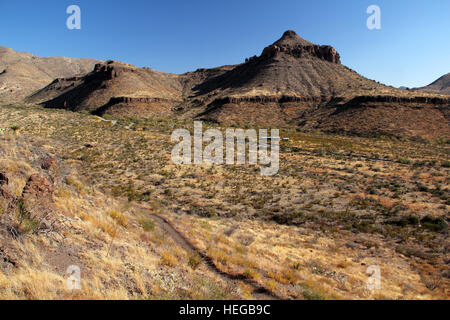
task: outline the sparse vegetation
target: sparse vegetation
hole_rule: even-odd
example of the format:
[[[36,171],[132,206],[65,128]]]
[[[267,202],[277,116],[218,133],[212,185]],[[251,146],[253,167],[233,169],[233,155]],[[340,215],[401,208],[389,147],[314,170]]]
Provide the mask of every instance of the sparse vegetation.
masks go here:
[[[161,259],[161,263],[165,265],[170,267],[174,267],[178,264],[178,260],[172,253],[168,251],[164,251],[162,254]]]
[[[448,194],[449,190],[448,145],[396,140],[391,138],[364,138],[282,129],[280,134],[290,140],[283,141],[279,175],[264,178],[254,166],[178,166],[170,162],[170,134],[174,127],[188,127],[192,124],[175,120],[141,119],[119,119],[116,127],[89,115],[37,108],[2,107],[0,126],[9,128],[13,122],[20,126],[20,135],[11,135],[11,131],[2,136],[0,168],[12,173],[11,190],[19,197],[28,176],[39,169],[32,160],[39,158],[33,152],[43,149],[61,159],[64,166],[55,177],[55,197],[58,211],[64,223],[75,227],[62,231],[69,243],[78,243],[83,253],[77,255],[83,264],[98,265],[102,271],[91,275],[96,281],[81,294],[81,298],[104,297],[105,288],[113,288],[112,280],[133,288],[133,293],[117,290],[107,291],[110,297],[130,298],[181,297],[167,274],[175,274],[178,280],[186,269],[195,274],[187,279],[188,291],[183,297],[251,297],[253,292],[244,284],[234,293],[202,264],[198,256],[174,248],[173,240],[148,216],[134,207],[137,202],[145,203],[156,213],[164,216],[200,250],[213,260],[222,271],[248,278],[284,298],[312,299],[367,298],[443,298],[450,282],[442,273],[445,268],[445,246],[448,240]],[[62,277],[58,274],[47,274],[34,263],[5,280],[0,276],[3,289],[15,282],[19,291],[27,284],[20,281],[20,274],[27,272],[49,280],[47,286],[57,286]],[[380,265],[384,279],[382,293],[368,292],[365,287],[367,265]],[[39,232],[35,225],[23,222],[23,236],[29,243],[29,252],[53,235]],[[41,288],[28,296],[69,298],[63,288],[52,295]],[[2,216],[8,215],[5,204],[0,204]],[[133,130],[124,129],[130,122],[134,123]],[[7,296],[8,292],[0,290],[0,296]],[[160,275],[152,266],[163,269]],[[405,283],[413,289],[403,290]],[[121,262],[124,256],[130,265]],[[23,293],[9,297],[24,297]],[[210,126],[223,130],[219,125]]]

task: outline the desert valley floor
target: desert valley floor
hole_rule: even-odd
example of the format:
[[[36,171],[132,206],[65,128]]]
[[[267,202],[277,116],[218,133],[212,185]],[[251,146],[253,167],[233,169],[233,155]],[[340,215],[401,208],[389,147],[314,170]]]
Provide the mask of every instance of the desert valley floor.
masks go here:
[[[448,229],[450,147],[448,141],[430,141],[414,142],[382,136],[367,138],[301,131],[293,128],[281,129],[280,136],[289,140],[280,142],[280,170],[276,176],[262,177],[257,166],[173,165],[170,160],[172,130],[192,126],[192,121],[99,117],[83,113],[18,105],[2,106],[0,117],[0,222],[0,298],[78,299],[182,299],[278,298],[287,299],[447,299],[449,290],[449,244]],[[67,265],[80,265],[82,274],[82,291],[68,291],[65,285]],[[381,270],[381,290],[367,290],[367,268],[376,264]],[[36,201],[43,209],[38,213],[27,207],[27,201]]]

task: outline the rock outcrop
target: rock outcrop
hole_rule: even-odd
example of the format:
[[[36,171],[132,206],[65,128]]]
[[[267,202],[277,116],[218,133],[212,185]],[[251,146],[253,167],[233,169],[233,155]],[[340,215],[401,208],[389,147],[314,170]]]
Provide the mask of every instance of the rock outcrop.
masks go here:
[[[16,198],[13,192],[9,186],[9,177],[7,173],[5,172],[0,172],[0,207],[1,205],[0,211],[4,212],[11,209],[14,205]]]
[[[39,174],[32,174],[28,180],[23,190],[22,197],[21,199],[24,205],[24,209],[29,214],[29,218],[39,222],[39,227],[47,229],[52,227],[57,222],[55,219],[54,201],[53,197],[54,193],[54,189],[53,182],[48,179],[45,175]]]
[[[316,129],[327,131],[364,135],[392,135],[410,138],[437,139],[446,139],[450,137],[449,121],[450,111],[448,98],[443,95],[397,89],[366,78],[342,64],[340,55],[332,46],[315,44],[300,37],[293,30],[288,30],[275,42],[264,49],[260,55],[245,59],[241,64],[208,69],[200,69],[180,75],[168,74],[145,68],[140,68],[119,62],[109,61],[95,65],[94,70],[82,77],[59,80],[30,97],[29,102],[42,104],[47,107],[89,112],[94,114],[143,118],[167,118],[198,119],[225,124],[244,125],[287,126],[299,127],[305,130]],[[440,88],[448,82],[439,80],[433,87]]]
[[[50,201],[54,201],[52,199],[54,192],[53,184],[52,184],[47,177],[41,174],[32,174],[28,180],[23,190],[22,196],[24,200],[36,200],[44,198]]]
[[[298,58],[316,58],[338,64],[341,63],[339,54],[332,46],[324,45],[316,45],[305,40],[300,37],[293,31],[289,30],[284,33],[282,38],[273,44],[265,48],[261,56],[263,58],[273,58],[280,54],[286,54]]]
[[[106,106],[113,97],[123,97],[131,99],[160,99],[165,101],[181,99],[182,84],[178,75],[167,74],[146,68],[140,68],[127,64],[114,61],[108,61],[104,63],[96,64],[93,70],[82,77],[77,77],[70,79],[61,79],[38,91],[25,100],[29,103],[42,103],[45,107],[52,108],[63,108],[75,111],[86,110],[93,112],[102,107]]]
[[[57,159],[53,156],[48,156],[44,157],[40,160],[41,164],[40,164],[42,169],[45,170],[49,170],[55,166],[57,162]]]
[[[50,83],[56,78],[62,78],[71,77],[89,72],[98,61],[91,59],[79,59],[60,57],[38,57],[28,53],[20,52],[4,47],[0,47],[0,103],[10,104],[20,102],[35,91],[41,89]]]

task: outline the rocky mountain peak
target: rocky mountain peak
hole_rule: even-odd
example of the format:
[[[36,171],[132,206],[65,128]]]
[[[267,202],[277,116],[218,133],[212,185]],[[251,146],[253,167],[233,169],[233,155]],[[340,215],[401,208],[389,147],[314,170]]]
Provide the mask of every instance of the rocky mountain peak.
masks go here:
[[[332,46],[324,45],[317,45],[302,38],[293,30],[287,30],[280,39],[273,44],[265,48],[262,54],[262,58],[272,58],[280,54],[285,54],[297,58],[318,58],[333,63],[340,64],[340,55]]]

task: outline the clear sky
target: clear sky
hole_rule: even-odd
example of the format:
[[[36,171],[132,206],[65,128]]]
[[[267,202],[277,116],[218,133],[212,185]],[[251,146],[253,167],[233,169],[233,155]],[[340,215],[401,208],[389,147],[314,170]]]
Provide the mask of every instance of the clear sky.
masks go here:
[[[344,64],[367,77],[389,85],[414,87],[428,84],[444,74],[450,72],[450,0],[345,0],[341,1],[315,0],[280,0],[276,1],[254,0],[71,0],[36,1],[0,0],[0,45],[42,56],[90,57],[104,60],[113,59],[166,72],[181,73],[199,68],[241,63],[246,57],[261,53],[264,47],[276,41],[286,29],[293,29],[304,38],[315,43],[333,45],[340,53]],[[68,30],[66,26],[67,15],[66,8],[74,4],[81,8],[81,30]],[[366,27],[367,7],[374,4],[381,8],[381,30],[370,30]]]

